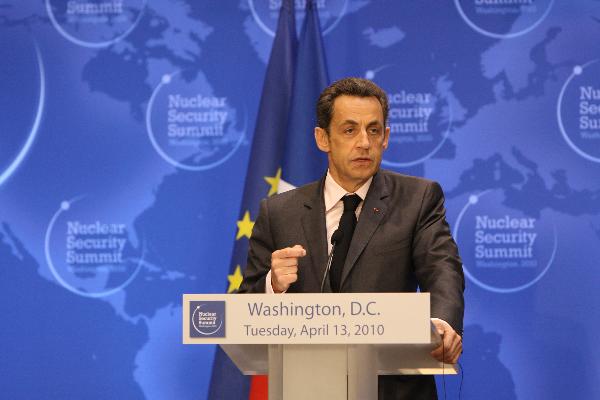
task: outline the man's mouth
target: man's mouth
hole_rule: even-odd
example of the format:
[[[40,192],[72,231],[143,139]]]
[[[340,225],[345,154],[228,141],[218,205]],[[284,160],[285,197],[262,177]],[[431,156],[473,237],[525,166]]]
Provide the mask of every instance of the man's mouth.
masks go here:
[[[360,164],[368,164],[372,162],[373,161],[369,158],[365,157],[360,157],[352,160],[352,162]]]

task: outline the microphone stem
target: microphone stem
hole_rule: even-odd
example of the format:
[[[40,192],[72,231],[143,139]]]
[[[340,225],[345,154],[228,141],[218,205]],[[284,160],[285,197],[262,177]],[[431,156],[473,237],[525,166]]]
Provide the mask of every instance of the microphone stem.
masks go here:
[[[320,292],[323,294],[325,281],[329,273],[331,266],[334,252],[337,242],[333,242],[332,248],[330,254],[329,254],[326,268],[321,284],[321,288]]]

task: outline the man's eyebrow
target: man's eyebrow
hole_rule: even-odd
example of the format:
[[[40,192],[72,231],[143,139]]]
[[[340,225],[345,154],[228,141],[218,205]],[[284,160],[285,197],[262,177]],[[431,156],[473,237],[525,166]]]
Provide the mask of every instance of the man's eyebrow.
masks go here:
[[[341,125],[358,125],[360,124],[356,121],[349,119],[342,122]],[[381,122],[378,120],[373,120],[368,123],[367,126],[371,126],[375,125],[382,126]]]

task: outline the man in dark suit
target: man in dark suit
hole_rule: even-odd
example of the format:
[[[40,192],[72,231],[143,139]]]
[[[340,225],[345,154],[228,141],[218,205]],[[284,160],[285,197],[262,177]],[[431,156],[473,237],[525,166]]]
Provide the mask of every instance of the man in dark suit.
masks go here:
[[[445,218],[443,191],[436,182],[380,170],[382,154],[388,145],[390,130],[386,125],[389,104],[384,91],[370,81],[358,78],[348,78],[335,82],[323,91],[317,105],[317,125],[315,135],[317,146],[328,155],[329,169],[322,180],[270,198],[263,201],[251,236],[247,266],[239,292],[268,293],[301,292],[413,292],[418,289],[431,294],[431,311],[432,321],[443,338],[442,344],[430,354],[438,360],[455,364],[462,351],[462,335],[464,277],[458,252]],[[392,376],[379,378],[379,399],[437,399],[434,379],[430,376]],[[334,236],[336,242],[331,271],[326,271],[327,255],[332,248],[331,238],[337,229],[345,233]]]

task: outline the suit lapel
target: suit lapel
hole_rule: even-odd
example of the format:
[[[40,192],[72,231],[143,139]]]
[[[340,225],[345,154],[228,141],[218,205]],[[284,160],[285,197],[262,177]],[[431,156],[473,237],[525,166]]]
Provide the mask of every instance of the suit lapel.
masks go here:
[[[357,224],[343,269],[341,281],[341,287],[343,288],[344,284],[355,265],[358,259],[385,215],[387,211],[389,198],[383,174],[379,172],[374,177],[363,205]]]
[[[304,201],[304,214],[302,218],[302,225],[308,248],[308,255],[312,261],[310,267],[313,270],[309,272],[317,277],[320,286],[321,278],[325,271],[327,259],[327,239],[325,211],[323,192],[324,188],[324,180],[323,178],[314,192],[307,195]],[[320,290],[320,287],[315,290]]]

